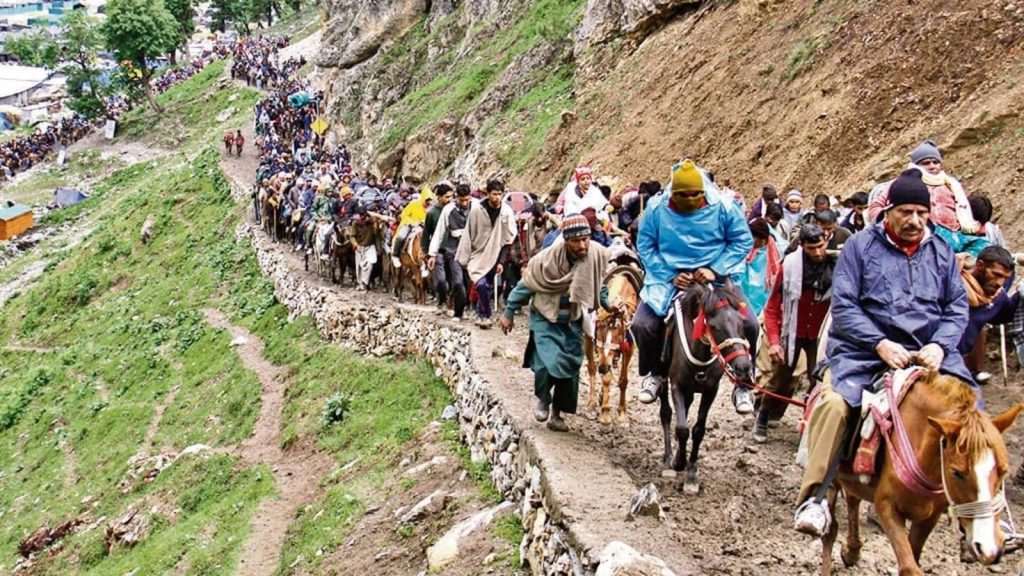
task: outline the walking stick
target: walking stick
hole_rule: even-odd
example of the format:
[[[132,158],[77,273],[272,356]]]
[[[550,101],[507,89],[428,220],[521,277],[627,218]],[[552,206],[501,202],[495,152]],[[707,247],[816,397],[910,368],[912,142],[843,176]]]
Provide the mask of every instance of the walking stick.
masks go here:
[[[1002,365],[1003,386],[1008,386],[1008,381],[1007,352],[1006,345],[1006,332],[1004,324],[1000,324],[999,328],[1000,330],[1000,349]]]

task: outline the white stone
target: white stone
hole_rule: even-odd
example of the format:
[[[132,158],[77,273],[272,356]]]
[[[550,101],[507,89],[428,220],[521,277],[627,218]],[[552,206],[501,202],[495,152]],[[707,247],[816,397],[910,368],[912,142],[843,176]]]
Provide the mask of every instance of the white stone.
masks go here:
[[[243,336],[238,336],[231,340],[230,345],[231,347],[242,346],[248,343],[248,339]]]
[[[429,547],[427,551],[428,567],[431,572],[442,569],[458,557],[459,547],[459,541],[475,531],[490,524],[497,515],[513,507],[512,502],[504,501],[496,506],[476,513],[460,522],[447,531],[435,544]]]
[[[401,522],[406,523],[419,520],[432,513],[440,512],[443,508],[449,496],[441,490],[436,490],[415,504],[415,505],[401,517]]]
[[[611,541],[602,551],[599,557],[599,566],[594,576],[675,576],[674,572],[669,569],[665,562],[656,557],[643,554],[621,541]]]

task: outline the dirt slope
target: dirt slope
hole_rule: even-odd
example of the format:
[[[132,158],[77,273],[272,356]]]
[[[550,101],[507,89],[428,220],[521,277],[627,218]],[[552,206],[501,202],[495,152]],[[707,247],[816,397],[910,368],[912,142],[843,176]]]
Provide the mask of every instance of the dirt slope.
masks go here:
[[[947,167],[966,180],[969,191],[991,194],[1008,216],[1021,208],[1011,197],[1024,183],[1020,165],[1024,155],[1024,128],[1019,112],[1024,108],[1022,37],[1024,33],[1024,3],[976,1],[759,1],[742,1],[730,3],[709,3],[697,13],[676,20],[646,40],[632,54],[619,60],[614,69],[582,90],[579,107],[587,117],[587,129],[565,130],[559,136],[575,155],[627,180],[665,176],[674,159],[692,154],[752,195],[763,181],[813,192],[848,194],[896,171],[907,160],[905,155],[922,137],[935,137],[946,153]],[[592,131],[593,146],[579,145],[579,133]]]

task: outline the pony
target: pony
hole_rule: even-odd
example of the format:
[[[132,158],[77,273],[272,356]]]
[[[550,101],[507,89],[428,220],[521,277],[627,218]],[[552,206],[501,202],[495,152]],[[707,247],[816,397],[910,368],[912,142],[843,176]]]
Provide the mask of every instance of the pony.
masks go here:
[[[316,273],[318,277],[323,276],[325,272],[329,272],[329,258],[328,251],[331,245],[334,231],[334,224],[326,219],[318,221],[311,221],[308,225],[313,226],[313,230],[311,240],[313,256],[316,267]],[[306,250],[304,259],[305,265],[305,270],[308,272],[310,268],[309,263],[309,250]]]
[[[411,284],[413,290],[414,302],[421,305],[426,303],[426,276],[421,245],[421,239],[423,231],[422,227],[418,227],[407,235],[404,246],[400,248],[399,258],[402,266],[394,271],[395,280],[394,293],[400,302],[402,301],[403,285],[407,278]]]
[[[340,219],[335,222],[331,243],[330,275],[333,283],[342,284],[346,270],[351,270],[352,285],[356,285],[355,250],[352,239],[351,226],[346,219]]]
[[[847,506],[848,524],[847,541],[840,554],[844,565],[850,567],[858,564],[862,542],[859,532],[861,500],[873,503],[882,527],[895,553],[900,576],[921,575],[920,558],[925,542],[948,507],[958,523],[970,551],[981,564],[988,565],[996,563],[1004,552],[1005,536],[1000,525],[1000,514],[1006,505],[1003,484],[1009,466],[1007,451],[1002,435],[1014,421],[1024,406],[1020,402],[994,418],[976,408],[977,396],[974,389],[957,378],[930,372],[911,385],[893,418],[901,418],[912,450],[907,453],[900,450],[896,430],[887,450],[879,450],[877,471],[867,484],[854,474],[850,462],[841,462],[833,485],[842,488]],[[830,576],[832,567],[831,551],[838,532],[837,523],[833,521],[823,538],[821,574]],[[909,460],[916,465],[927,485],[908,487],[899,477],[898,464]],[[837,495],[833,489],[828,500],[829,509],[834,519]]]
[[[659,414],[664,438],[663,476],[673,477],[685,468],[684,494],[696,495],[700,490],[697,459],[706,430],[707,417],[718,391],[720,378],[728,372],[731,379],[751,383],[753,368],[748,343],[744,336],[744,316],[749,313],[744,300],[735,293],[731,282],[720,287],[695,284],[674,298],[667,334],[669,354],[668,384],[659,391],[660,407]],[[679,447],[673,460],[671,430],[672,406],[667,402],[670,388],[675,409],[675,436]],[[697,418],[691,433],[688,423],[688,412],[697,393],[701,395]],[[693,445],[687,460],[687,442],[692,437]]]
[[[639,292],[643,282],[641,273],[632,265],[619,265],[605,274],[609,302],[613,303],[614,311],[600,310],[597,314],[593,337],[584,335],[584,346],[590,383],[588,405],[591,410],[596,410],[598,398],[594,398],[597,385],[597,374],[601,373],[601,391],[599,395],[600,406],[599,423],[606,425],[612,424],[610,394],[614,368],[618,370],[619,401],[617,411],[618,424],[627,424],[626,397],[629,367],[633,354],[633,345],[629,333],[632,320],[639,303]]]
[[[232,149],[234,145],[234,133],[229,129],[223,136],[222,141],[225,147],[225,152],[230,156]]]

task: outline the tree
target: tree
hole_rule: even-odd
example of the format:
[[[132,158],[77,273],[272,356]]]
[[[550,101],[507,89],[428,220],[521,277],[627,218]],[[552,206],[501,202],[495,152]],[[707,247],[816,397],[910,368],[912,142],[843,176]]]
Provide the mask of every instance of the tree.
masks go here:
[[[105,91],[101,84],[101,72],[98,53],[103,44],[103,39],[98,21],[83,10],[74,10],[66,15],[62,22],[60,57],[63,63],[60,69],[66,75],[68,93],[71,98],[69,105],[72,109],[91,118],[109,114],[103,102]]]
[[[192,0],[165,0],[166,7],[174,18],[178,25],[178,30],[179,46],[185,45],[195,32],[195,26]],[[172,52],[172,64],[176,63],[175,52]]]
[[[134,79],[141,87],[147,99],[155,111],[162,112],[161,108],[154,97],[150,83],[156,68],[155,58],[171,52],[177,48],[179,41],[179,26],[174,17],[165,6],[163,0],[110,0],[107,5],[107,19],[102,29],[108,48],[114,52],[122,67],[130,66],[133,70],[127,76]]]
[[[58,46],[53,37],[44,32],[37,32],[14,37],[7,40],[4,45],[4,50],[13,56],[23,65],[30,66],[53,68],[57,60]]]
[[[68,13],[61,22],[61,30],[55,35],[42,33],[23,36],[8,42],[5,48],[24,64],[44,67],[58,70],[66,76],[70,108],[90,118],[109,115],[103,102],[108,90],[103,85],[98,53],[103,44],[98,21],[82,10],[75,10]]]
[[[249,19],[252,8],[252,0],[213,0],[211,6],[213,10],[211,26],[211,30],[224,32],[230,29],[237,29],[247,35],[250,33],[249,24]]]

